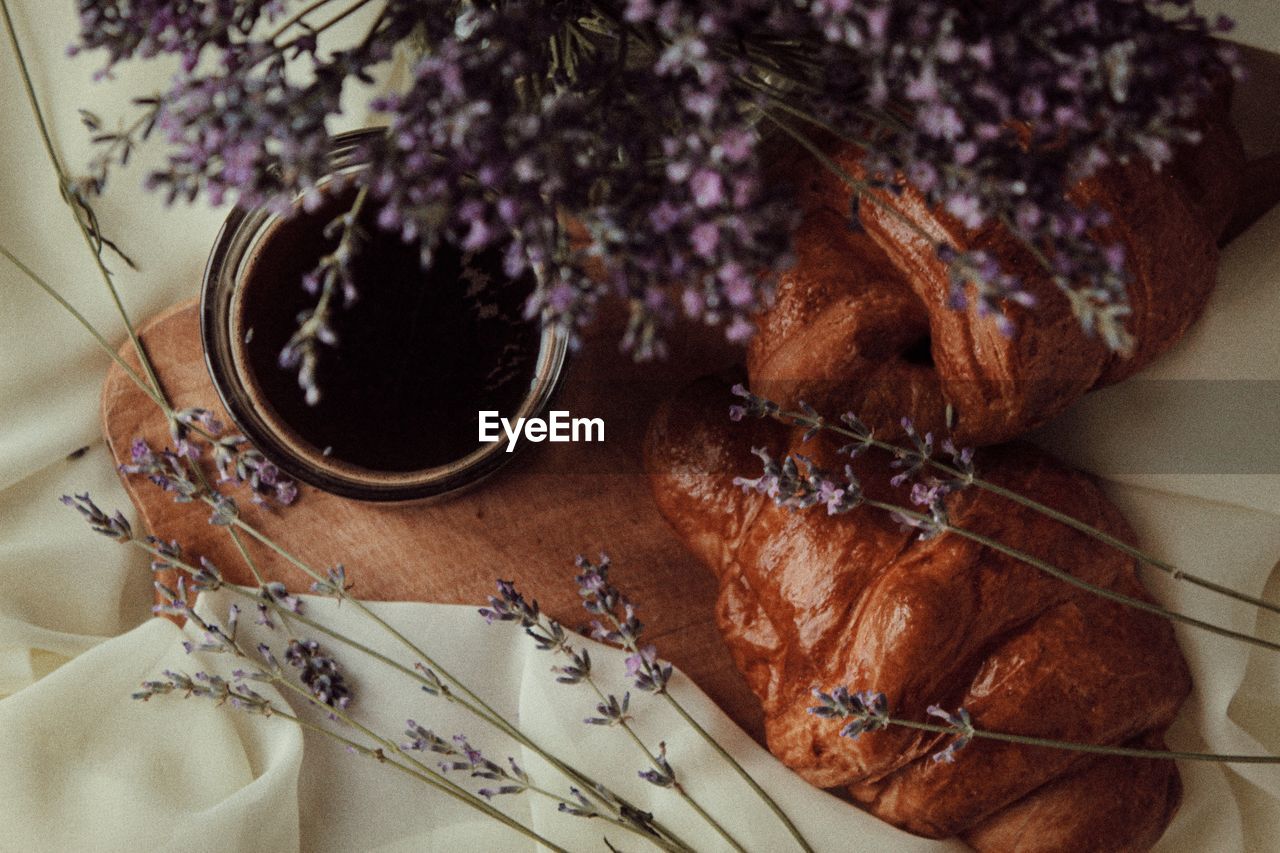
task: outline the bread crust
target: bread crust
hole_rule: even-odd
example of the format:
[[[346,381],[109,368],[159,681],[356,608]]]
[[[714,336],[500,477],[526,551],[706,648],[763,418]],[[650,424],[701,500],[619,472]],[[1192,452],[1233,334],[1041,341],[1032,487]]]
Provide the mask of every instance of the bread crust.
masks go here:
[[[896,726],[852,739],[839,737],[839,725],[807,713],[814,687],[884,692],[895,716],[925,721],[929,704],[969,709],[977,726],[999,731],[1102,744],[1158,744],[1190,689],[1190,675],[1167,621],[1082,591],[1002,554],[950,533],[923,541],[880,510],[863,506],[833,517],[819,509],[796,513],[733,486],[734,476],[759,476],[752,447],[803,453],[822,466],[839,469],[846,461],[819,437],[802,445],[798,434],[769,420],[732,425],[724,414],[730,398],[722,383],[695,384],[657,412],[646,440],[646,467],[657,506],[688,546],[720,579],[716,620],[738,666],[763,703],[768,747],[815,786],[844,789],[873,813],[907,830],[931,837],[965,836],[978,850],[1143,850],[1158,838],[1177,806],[1181,791],[1173,761],[1096,759],[1079,753],[986,741],[972,741],[949,764],[931,760],[945,738]],[[1146,599],[1132,558],[1002,497],[970,488],[947,498],[952,522],[1044,559],[1092,583]],[[1133,532],[1094,482],[1027,444],[986,449],[980,456],[983,476],[1131,542]],[[852,461],[867,496],[908,506],[906,490],[892,486],[888,455],[871,453]],[[1098,797],[1099,779],[1124,783]]]
[[[1119,381],[1144,368],[1179,340],[1201,312],[1215,284],[1219,236],[1226,227],[1240,190],[1244,161],[1242,144],[1227,120],[1224,101],[1209,105],[1197,123],[1201,144],[1180,151],[1173,165],[1157,172],[1145,161],[1112,166],[1074,188],[1070,195],[1081,207],[1097,206],[1110,214],[1110,223],[1092,234],[1101,244],[1123,246],[1130,275],[1128,329],[1137,344],[1129,357],[1117,355],[1097,336],[1083,331],[1068,299],[1025,246],[1000,224],[969,230],[908,186],[900,194],[880,189],[858,206],[863,234],[849,227],[851,190],[836,174],[812,158],[789,158],[778,177],[793,183],[803,215],[795,236],[795,265],[781,276],[774,306],[760,315],[747,360],[751,389],[791,406],[801,399],[827,412],[855,411],[884,435],[898,434],[900,417],[910,417],[921,429],[939,432],[948,428],[963,445],[985,445],[1013,439],[1043,424],[1092,389]],[[949,271],[934,249],[941,242],[963,251],[983,251],[998,259],[1004,271],[1017,275],[1036,302],[1034,309],[1004,305],[1017,330],[1011,337],[1002,334],[993,318],[952,307]],[[863,178],[860,150],[829,141],[827,154],[847,172]]]

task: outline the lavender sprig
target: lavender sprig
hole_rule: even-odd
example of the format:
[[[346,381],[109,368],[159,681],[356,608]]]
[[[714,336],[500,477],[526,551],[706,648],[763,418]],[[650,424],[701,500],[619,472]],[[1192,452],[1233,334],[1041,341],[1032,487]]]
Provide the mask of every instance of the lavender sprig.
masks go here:
[[[888,704],[884,694],[868,691],[851,692],[841,685],[828,694],[815,689],[813,694],[820,704],[809,709],[810,713],[824,718],[849,720],[840,731],[840,736],[855,739],[864,732],[876,731],[888,725]]]
[[[315,307],[300,314],[297,328],[278,355],[280,367],[296,369],[298,384],[308,405],[316,405],[322,396],[316,377],[322,347],[337,347],[338,336],[333,324],[334,314],[338,307],[334,300],[341,295],[341,307],[348,307],[355,302],[358,296],[352,272],[352,264],[360,246],[368,238],[359,222],[369,191],[364,187],[359,192],[350,209],[330,222],[323,231],[326,240],[338,237],[337,247],[320,259],[317,268],[304,277],[302,285],[308,292],[318,297]]]
[[[301,607],[292,605],[283,587],[272,587],[258,594],[274,612],[326,633],[332,638],[418,679],[424,692],[455,702],[484,721],[490,723],[546,760],[570,778],[589,781],[589,790],[607,819],[654,842],[667,850],[685,850],[689,847],[650,814],[636,808],[600,784],[590,780],[578,771],[544,750],[500,717],[451,675],[448,682],[436,672],[437,667],[418,663],[415,670],[406,668],[380,653],[301,615]],[[303,562],[300,567],[316,578],[322,578],[327,592],[342,601],[347,599],[398,638],[406,640],[355,599],[346,594],[345,572],[341,566],[330,570],[327,577],[318,574]],[[189,573],[199,570],[170,556],[177,567]],[[508,594],[513,600],[524,601],[512,587],[507,586]],[[410,646],[417,656],[431,660],[420,648]],[[336,707],[333,713],[342,720],[342,710]],[[308,701],[316,701],[316,697],[307,692]],[[145,545],[152,553],[156,553],[155,546]],[[256,536],[262,536],[256,529],[248,528]],[[459,690],[456,694],[449,684],[457,685]],[[172,554],[175,549],[167,547],[165,553]]]
[[[190,576],[196,589],[227,587],[249,598],[254,597],[249,589],[224,582],[215,566],[203,557],[197,566],[184,559],[180,545],[149,536],[136,543],[154,557],[153,570],[175,569],[184,573],[179,579],[177,592],[159,583],[164,610],[195,619],[199,625],[205,625],[203,643],[183,642],[187,652],[200,651],[223,652],[245,657],[235,640],[239,608],[232,604],[225,627],[203,622],[187,602],[186,578]],[[322,653],[315,640],[292,638],[284,654],[284,662],[301,671],[298,678],[309,692],[308,701],[331,708],[329,715],[333,720],[350,705],[351,694],[344,677],[332,657]],[[258,621],[270,628],[275,627],[265,615],[272,611],[320,628],[304,616],[301,600],[289,593],[282,583],[270,582],[258,591],[258,605],[263,615]],[[255,681],[278,683],[287,671],[268,645],[260,644],[256,650],[266,669],[238,669],[232,674],[236,682]],[[415,728],[415,741],[402,745],[403,749],[431,749],[461,755],[450,745],[437,749],[440,739],[420,728]],[[526,773],[512,760],[508,777],[527,788],[572,805],[575,801],[548,793],[533,784]],[[423,667],[424,676],[438,694],[448,690],[434,673]],[[336,589],[345,589],[345,573],[340,566],[329,572]],[[148,682],[147,696],[173,690],[172,684],[165,688],[157,682]],[[504,786],[498,789],[476,792],[487,799],[495,795],[515,792]],[[481,778],[493,778],[488,774],[496,771],[486,763]],[[604,816],[609,821],[623,825],[621,819]],[[476,758],[479,753],[467,749],[468,758]],[[376,655],[372,650],[362,647],[363,651]],[[628,828],[640,826],[632,821]],[[411,730],[418,725],[410,720]]]
[[[631,693],[626,691],[621,697],[603,690],[592,673],[590,658],[585,650],[578,651],[569,639],[569,634],[559,622],[542,613],[536,602],[525,599],[511,581],[497,581],[499,594],[488,599],[490,606],[479,611],[487,622],[518,621],[539,650],[568,657],[569,664],[552,667],[560,684],[587,684],[596,695],[595,715],[583,718],[586,725],[615,728],[623,732],[645,757],[651,766],[639,772],[640,777],[662,787],[669,787],[697,813],[733,850],[744,851],[732,834],[678,783],[674,769],[666,757],[665,743],[656,751],[647,746],[631,725]],[[611,632],[598,622],[592,632],[602,636],[615,634],[620,641],[633,643],[642,627],[625,598],[608,580],[608,560],[604,557],[598,565],[579,557],[577,564],[581,572],[578,578],[579,591],[588,612],[610,619],[616,629]],[[566,809],[576,813],[578,805],[566,805]],[[659,672],[657,676],[665,686],[665,677]],[[619,621],[619,607],[624,613]]]
[[[346,715],[344,711],[335,709],[331,719],[340,719],[380,746],[372,747],[343,736],[329,728],[307,720],[275,705],[268,699],[247,686],[248,681],[265,681],[296,689],[270,672],[237,670],[230,681],[216,674],[198,672],[193,676],[166,669],[163,679],[145,681],[132,698],[147,701],[155,696],[179,693],[188,698],[204,698],[249,713],[286,719],[305,729],[321,734],[345,746],[350,752],[367,756],[417,779],[488,816],[551,850],[567,853],[565,849],[521,822],[492,807],[484,798],[465,789],[410,756],[394,742],[380,736]],[[258,647],[270,670],[278,672],[280,667],[266,648]]]
[[[601,818],[620,826],[644,826],[651,822],[653,816],[646,813],[635,818],[621,816],[616,818],[603,815],[575,788],[570,788],[568,797],[558,795],[537,785],[513,757],[508,757],[505,765],[488,758],[463,735],[456,735],[449,739],[442,738],[411,719],[407,721],[406,735],[411,739],[402,745],[402,749],[433,752],[446,758],[438,764],[442,772],[459,771],[470,772],[470,777],[500,783],[496,786],[479,788],[476,793],[488,800],[498,797],[533,792],[556,802],[559,811],[579,817]]]
[[[424,691],[458,703],[465,709],[527,747],[574,780],[580,781],[588,792],[606,818],[670,851],[691,849],[679,837],[654,818],[543,749],[493,711],[452,675],[442,679],[435,665],[416,664],[417,672],[401,665],[381,653],[303,616],[301,602],[281,584],[266,583],[256,593],[224,582],[214,565],[203,559],[198,566],[186,560],[178,543],[167,543],[152,536],[121,538],[108,526],[101,533],[136,546],[152,555],[154,569],[176,569],[186,574],[179,578],[178,591],[161,586],[162,609],[204,625],[187,601],[187,576],[210,585],[225,586],[252,598],[257,597],[261,623],[274,628],[268,613],[286,616],[321,631],[351,647],[418,679]],[[292,561],[339,601],[347,600],[397,638],[405,642],[415,655],[430,661],[430,657],[357,601],[348,596],[345,570],[339,565],[323,576],[240,519],[232,521]],[[112,519],[86,496],[70,501],[92,525],[102,526]],[[511,601],[524,601],[512,585],[502,585]],[[273,674],[278,677],[282,669],[268,648],[263,655],[273,662]],[[321,699],[308,689],[297,688],[312,703]],[[332,713],[341,719],[341,708],[335,705]],[[551,633],[568,637],[562,628]],[[202,499],[210,503],[215,499],[206,495]],[[459,687],[456,694],[449,684]],[[536,613],[536,603],[530,606]]]
[[[95,532],[119,542],[130,542],[134,538],[132,526],[119,510],[110,515],[107,514],[93,502],[88,493],[72,496],[64,495],[59,499],[63,504],[76,510]]]
[[[922,477],[923,490],[917,493],[913,484],[913,496],[927,500],[914,500],[919,505],[924,505],[929,497],[940,498],[950,493],[973,487],[1001,496],[1091,537],[1147,565],[1158,569],[1176,580],[1184,581],[1225,596],[1279,614],[1280,604],[1227,587],[1154,556],[1092,525],[978,475],[973,448],[959,448],[948,436],[940,445],[948,457],[944,460],[935,451],[921,458],[924,465],[939,473],[942,477]],[[807,429],[806,436],[816,431],[854,441],[839,448],[838,454],[853,456],[869,447],[891,453],[895,460],[911,458],[921,450],[919,443],[908,446],[877,439],[853,412],[845,413],[836,424],[806,410],[785,411],[774,401],[754,394],[740,384],[733,387],[733,393],[744,398],[744,403],[730,406],[729,417],[736,421],[746,417],[768,417]]]
[[[66,184],[63,189],[64,199],[78,215],[92,243],[99,261],[103,260],[104,249],[109,250],[122,260],[132,269],[137,269],[136,263],[115,242],[103,234],[92,200],[103,193],[109,171],[117,167],[127,166],[135,149],[148,138],[154,127],[160,104],[158,97],[134,98],[133,104],[142,108],[138,117],[128,126],[115,131],[105,130],[102,119],[89,110],[80,109],[82,122],[91,135],[89,141],[98,148],[98,153],[91,162],[87,174]]]
[[[164,680],[145,681],[133,698],[145,701],[157,695],[179,692],[186,696],[226,702],[239,709],[268,716],[277,715],[341,741],[351,749],[398,767],[554,850],[564,850],[516,820],[490,807],[487,802],[409,757],[410,768],[396,762],[383,749],[394,755],[406,755],[396,743],[381,737],[353,718],[347,710],[353,696],[335,660],[323,653],[315,641],[294,639],[284,653],[285,663],[299,671],[299,686],[286,677],[287,670],[267,643],[259,643],[255,650],[262,667],[235,669],[230,680],[203,672],[190,677],[178,672],[166,671]],[[193,609],[186,599],[185,576],[180,576],[176,591],[156,582],[162,597],[161,609],[184,616],[203,632],[203,643],[184,642],[188,655],[198,651],[230,654],[246,660],[251,657],[235,638],[239,609],[232,604],[225,627],[208,621]],[[374,750],[362,746],[320,726],[278,709],[245,683],[265,682],[298,694],[313,706],[326,711],[330,719],[343,722],[382,745]],[[192,574],[200,571],[180,558],[180,549],[149,537],[144,540],[129,539],[167,562]],[[282,586],[262,593],[279,608],[287,597]]]
[[[763,471],[758,478],[734,477],[733,484],[746,492],[753,492],[770,497],[778,506],[785,506],[793,510],[802,510],[819,504],[825,507],[828,515],[839,515],[850,511],[865,503],[860,481],[850,466],[846,465],[842,475],[826,471],[814,465],[805,457],[789,454],[779,462],[764,448],[753,448],[752,452],[761,459]]]
[[[604,726],[622,726],[628,723],[632,718],[629,712],[630,706],[630,693],[626,691],[620,701],[616,695],[610,694],[604,697],[596,707],[597,716],[584,718],[583,722],[589,725]]]
[[[975,731],[970,715],[966,709],[960,708],[954,713],[946,711],[936,705],[930,705],[927,710],[930,715],[941,718],[946,723],[954,737],[944,748],[933,754],[932,760],[944,763],[954,763],[957,752],[965,747],[974,736]]]
[[[194,407],[174,411],[170,419],[171,436],[178,455],[187,457],[194,463],[200,460],[202,451],[193,435],[207,443],[220,482],[236,485],[248,484],[252,502],[259,505],[266,505],[269,498],[280,506],[289,506],[297,499],[298,491],[297,484],[270,462],[240,434],[227,432],[223,424],[208,409]],[[135,438],[135,445],[142,440]]]
[[[932,501],[925,512],[919,512],[903,505],[862,497],[858,504],[886,512],[901,525],[919,530],[919,539],[928,540],[947,534],[953,534],[1015,559],[1074,587],[1125,606],[1222,636],[1273,651],[1280,651],[1280,644],[1174,611],[1137,597],[1086,581],[1055,565],[984,534],[952,523],[947,514],[944,495],[929,489],[916,493],[917,499]],[[764,471],[761,477],[753,479],[736,477],[733,483],[747,492],[756,492],[770,497],[775,504],[795,511],[808,508],[819,502],[819,496],[860,490],[859,481],[849,465],[842,478],[815,466],[807,459],[790,454],[779,464],[766,449],[755,450],[762,460]]]
[[[1250,764],[1280,764],[1280,756],[1220,754],[1141,749],[1083,742],[1066,741],[992,731],[976,727],[968,711],[962,707],[951,713],[936,705],[929,705],[928,714],[941,719],[942,723],[923,722],[891,716],[886,695],[872,690],[852,692],[847,686],[839,686],[828,693],[815,688],[812,695],[819,703],[806,709],[812,715],[844,723],[839,735],[856,740],[862,733],[898,727],[949,736],[950,740],[940,749],[931,754],[931,760],[944,763],[954,763],[959,752],[975,738],[1094,754],[1126,757]]]
[[[137,333],[110,272],[102,257],[103,240],[86,193],[71,192],[76,183],[64,166],[56,150],[35,89],[25,55],[15,29],[7,0],[0,0],[0,12],[8,39],[16,59],[23,86],[46,156],[57,177],[63,198],[87,247],[92,251],[100,277],[126,330],[130,343],[139,355],[142,369],[146,377],[145,382],[89,321],[44,280],[3,246],[0,252],[79,321],[122,368],[168,415],[172,408],[149,360],[141,347]]]
[[[635,807],[576,768],[547,751],[499,714],[461,680],[435,661],[427,651],[415,644],[356,598],[351,597],[342,587],[331,584],[333,575],[325,575],[244,520],[237,518],[232,523],[235,529],[243,531],[287,560],[317,583],[326,584],[326,591],[340,601],[347,602],[408,650],[418,661],[411,670],[383,654],[303,616],[293,616],[296,620],[326,633],[334,639],[418,680],[424,692],[447,699],[532,751],[582,787],[578,789],[594,800],[602,810],[621,820],[619,825],[669,850],[691,850],[679,836],[651,815]],[[204,496],[205,503],[212,503],[214,499]]]
[[[188,463],[192,460],[190,455],[196,452],[194,448],[185,448],[183,453],[170,450],[154,451],[142,438],[135,438],[130,447],[131,461],[117,466],[120,472],[127,475],[144,475],[152,483],[167,492],[172,493],[175,502],[186,503],[193,501],[201,492],[201,488],[191,477]]]
[[[665,742],[660,742],[658,752],[654,759],[656,767],[637,773],[641,778],[653,785],[663,788],[672,788],[676,783],[676,776],[674,770],[666,759],[667,748]]]
[[[147,701],[156,696],[168,695],[176,692],[188,697],[211,699],[219,704],[226,703],[237,709],[249,713],[271,716],[275,711],[270,701],[255,691],[242,684],[235,684],[215,674],[197,672],[193,675],[166,669],[163,673],[164,678],[144,681],[140,690],[131,695],[133,699]]]
[[[781,822],[802,851],[813,850],[800,831],[782,809],[728,751],[723,748],[668,690],[673,671],[672,664],[659,660],[654,645],[641,645],[643,625],[638,617],[636,608],[626,595],[613,584],[609,576],[611,561],[605,553],[594,564],[581,554],[574,562],[579,571],[575,579],[585,610],[596,617],[590,625],[592,636],[599,641],[620,645],[628,652],[626,663],[627,673],[639,690],[660,696],[710,748],[727,763]],[[665,743],[660,745],[654,768],[641,773],[642,777],[654,784],[665,787],[676,785],[675,773],[665,758]]]
[[[252,503],[267,506],[268,500],[278,506],[290,506],[299,495],[296,483],[284,475],[241,435],[221,435],[221,424],[204,409],[189,409],[175,412],[171,424],[176,448],[156,451],[142,438],[134,438],[130,448],[130,461],[119,466],[120,472],[127,475],[144,475],[154,484],[172,494],[175,501],[181,503],[190,502],[213,490],[213,484],[208,482],[197,469],[202,457],[202,442],[192,439],[191,431],[199,426],[207,442],[220,482],[247,486]]]
[[[591,636],[598,641],[623,647],[629,653],[625,660],[627,674],[641,691],[658,694],[665,693],[673,671],[671,664],[658,659],[654,645],[640,645],[643,626],[637,615],[636,606],[609,580],[610,558],[602,553],[595,564],[580,554],[574,563],[579,570],[576,580],[585,611],[598,617],[591,622]]]
[[[476,792],[491,801],[494,797],[524,793],[532,788],[529,776],[512,757],[508,757],[509,768],[488,759],[462,735],[454,735],[452,745],[409,721],[409,734],[419,734],[412,743],[412,748],[419,749],[426,748],[445,755],[459,757],[463,759],[442,763],[442,768],[452,770],[469,770],[472,777],[505,783],[492,788],[481,788]]]

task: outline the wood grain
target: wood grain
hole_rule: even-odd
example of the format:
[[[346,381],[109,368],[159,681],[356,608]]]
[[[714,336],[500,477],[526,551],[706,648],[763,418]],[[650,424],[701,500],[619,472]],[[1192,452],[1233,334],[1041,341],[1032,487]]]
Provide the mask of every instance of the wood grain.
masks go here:
[[[606,441],[599,444],[530,444],[502,472],[457,498],[429,505],[383,506],[357,502],[304,487],[299,502],[287,509],[263,509],[240,500],[243,517],[318,567],[343,562],[359,598],[479,604],[493,591],[495,578],[512,578],[549,613],[572,627],[586,621],[573,581],[574,555],[606,550],[614,560],[616,581],[639,603],[649,639],[757,740],[762,732],[759,704],[736,670],[714,625],[715,580],[680,544],[656,510],[640,467],[640,445],[649,415],[659,401],[696,376],[734,367],[742,351],[724,344],[718,330],[690,327],[676,331],[670,358],[661,364],[637,366],[617,351],[619,317],[604,318],[575,360],[556,408],[606,420]],[[224,417],[202,357],[195,302],[174,306],[141,327],[142,340],[175,407],[204,406]],[[188,554],[208,556],[233,582],[254,582],[226,531],[209,525],[204,505],[178,504],[142,478],[125,478],[123,482],[149,533],[181,542]],[[124,461],[135,436],[161,448],[171,442],[161,411],[113,364],[103,388],[102,415],[104,435],[116,460]],[[305,590],[310,580],[256,542],[248,542],[249,550],[267,576]],[[121,353],[136,366],[137,357],[127,345]]]

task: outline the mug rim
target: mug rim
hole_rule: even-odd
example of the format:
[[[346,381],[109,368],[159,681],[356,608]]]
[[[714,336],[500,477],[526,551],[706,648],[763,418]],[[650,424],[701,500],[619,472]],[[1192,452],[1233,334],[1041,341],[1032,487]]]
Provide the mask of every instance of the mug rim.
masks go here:
[[[318,448],[310,449],[291,426],[270,408],[269,399],[254,400],[237,341],[237,297],[251,251],[283,217],[263,206],[247,210],[233,205],[215,237],[202,277],[199,313],[203,358],[216,393],[233,424],[267,459],[291,477],[326,492],[363,501],[387,503],[441,499],[477,484],[511,461],[516,452],[508,452],[508,438],[481,445],[463,457],[438,466],[411,471],[377,471],[340,460],[327,461]],[[559,323],[543,321],[532,385],[522,400],[517,415],[525,418],[544,414],[562,386],[569,348],[569,334]],[[384,128],[364,128],[331,137],[329,182],[366,166],[360,156],[360,142],[383,133]]]

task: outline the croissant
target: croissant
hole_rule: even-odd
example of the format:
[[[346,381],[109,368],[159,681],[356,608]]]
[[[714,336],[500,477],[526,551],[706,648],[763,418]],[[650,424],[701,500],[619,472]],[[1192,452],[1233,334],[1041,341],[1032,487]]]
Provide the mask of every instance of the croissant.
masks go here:
[[[1109,851],[1147,849],[1160,837],[1179,804],[1182,787],[1173,761],[1111,757],[976,739],[955,754],[954,764],[932,760],[947,737],[893,726],[851,738],[838,736],[840,725],[808,713],[814,687],[884,692],[893,716],[926,721],[929,705],[968,709],[977,728],[1078,742],[1162,748],[1164,733],[1190,690],[1190,674],[1167,621],[1073,587],[1013,558],[949,533],[924,541],[881,510],[861,506],[841,515],[778,508],[769,498],[734,487],[733,478],[760,474],[751,447],[762,445],[778,457],[790,449],[837,470],[850,461],[816,438],[800,447],[801,437],[775,421],[728,422],[724,388],[704,381],[660,407],[649,427],[645,448],[646,471],[657,506],[687,546],[719,579],[716,620],[739,668],[763,704],[768,748],[815,786],[842,789],[877,816],[914,833],[932,837],[961,836],[980,851]],[[1094,584],[1146,599],[1133,559],[1007,499],[970,487],[947,497],[950,521],[1034,555]],[[990,447],[981,456],[984,476],[1123,539],[1132,539],[1125,521],[1092,480],[1029,446]],[[872,451],[851,461],[868,498],[909,506],[905,488],[891,485],[887,455]]]
[[[1180,150],[1174,164],[1156,173],[1145,161],[1111,166],[1075,188],[1070,196],[1084,208],[1095,204],[1111,214],[1109,225],[1092,235],[1104,245],[1123,245],[1131,278],[1128,295],[1132,311],[1125,322],[1137,345],[1127,358],[1110,351],[1102,340],[1083,331],[1066,296],[1026,248],[1002,225],[969,231],[908,187],[899,195],[882,190],[858,207],[862,233],[849,228],[850,189],[814,158],[788,158],[780,176],[796,187],[803,216],[794,237],[795,266],[780,278],[774,306],[758,317],[758,331],[748,350],[749,385],[756,392],[788,404],[803,400],[827,412],[855,411],[884,436],[896,432],[904,415],[925,431],[945,429],[966,446],[999,443],[1021,435],[1059,413],[1087,391],[1131,376],[1174,344],[1198,316],[1215,283],[1219,237],[1228,223],[1240,188],[1244,157],[1240,140],[1228,122],[1223,102],[1209,105],[1198,123],[1201,144]],[[949,270],[938,258],[933,244],[903,222],[903,218],[961,251],[984,250],[1019,277],[1036,301],[1034,309],[1005,305],[1017,331],[1006,337],[992,318],[951,307]],[[847,172],[862,175],[858,149],[831,143],[829,153]]]

